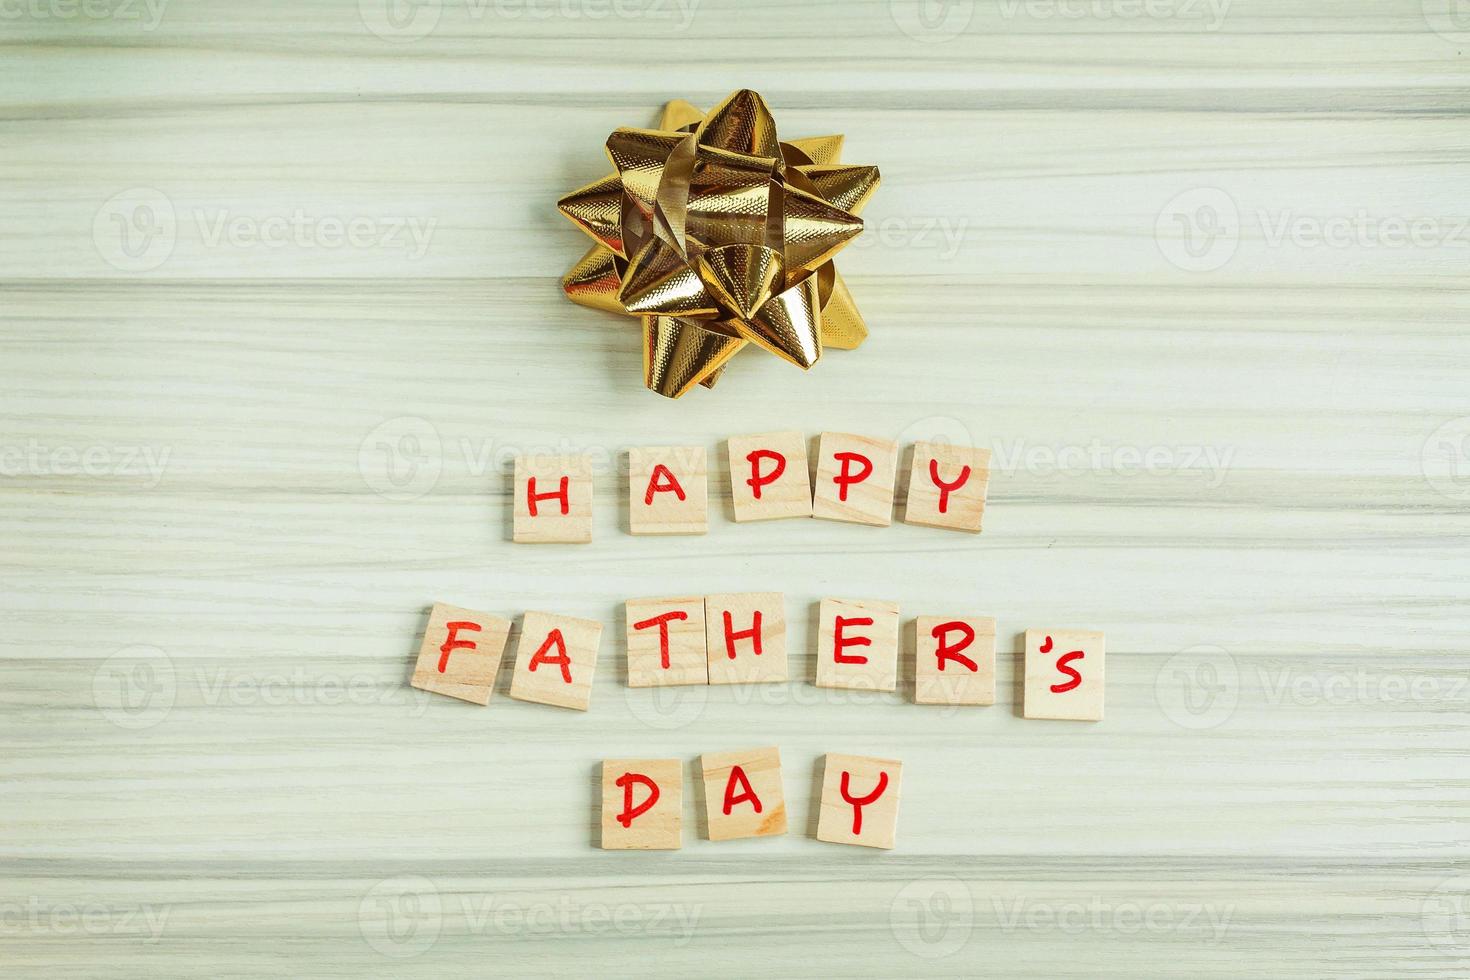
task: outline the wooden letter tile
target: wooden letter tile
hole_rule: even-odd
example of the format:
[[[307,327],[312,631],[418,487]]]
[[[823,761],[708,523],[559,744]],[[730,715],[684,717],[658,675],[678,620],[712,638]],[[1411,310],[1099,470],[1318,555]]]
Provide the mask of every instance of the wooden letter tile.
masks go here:
[[[593,490],[592,459],[586,456],[533,456],[516,456],[514,468],[514,497],[513,540],[518,543],[586,543],[591,541]]]
[[[817,837],[821,841],[887,849],[895,846],[902,766],[901,761],[830,753],[825,758]]]
[[[694,597],[628,600],[626,604],[628,686],[645,687],[676,685],[703,685],[709,683],[706,650],[705,599],[701,596]]]
[[[921,617],[916,620],[916,703],[946,705],[992,705],[995,701],[995,641],[996,619],[987,617]]]
[[[709,684],[778,683],[787,681],[786,629],[784,595],[780,593],[711,594],[705,598],[705,618],[707,635],[708,679]]]
[[[986,449],[956,447],[945,444],[919,442],[915,444],[904,519],[906,523],[974,532],[981,530],[988,485],[991,452]]]
[[[435,602],[432,608],[411,680],[412,687],[483,705],[488,705],[511,627],[510,621],[500,617]]]
[[[898,454],[898,444],[859,435],[825,432],[820,437],[813,511],[813,517],[879,526],[891,525]]]
[[[744,436],[732,436],[728,441],[732,496],[735,518],[739,522],[785,518],[811,517],[813,512],[806,437],[798,432],[778,432]]]
[[[750,837],[782,835],[787,831],[787,821],[778,747],[706,754],[701,757],[702,777],[709,840],[716,841]]]
[[[619,759],[603,761],[602,768],[601,848],[606,849],[666,850],[681,848],[682,794],[683,763],[678,760],[654,759]]]
[[[583,710],[588,708],[603,624],[594,621],[537,612],[527,612],[524,616],[509,696],[517,699]]]
[[[900,613],[897,603],[872,600],[843,600],[827,598],[820,602],[816,686],[823,688],[840,688],[890,692],[896,689],[897,663],[899,645]]]
[[[633,534],[706,534],[708,529],[707,453],[703,447],[666,447],[662,448],[634,448],[629,451],[629,481],[630,529]]]
[[[1025,689],[1023,715],[1029,719],[1050,719],[1099,721],[1103,719],[1105,680],[1105,645],[1103,632],[1076,630],[1027,630],[1025,636]]]

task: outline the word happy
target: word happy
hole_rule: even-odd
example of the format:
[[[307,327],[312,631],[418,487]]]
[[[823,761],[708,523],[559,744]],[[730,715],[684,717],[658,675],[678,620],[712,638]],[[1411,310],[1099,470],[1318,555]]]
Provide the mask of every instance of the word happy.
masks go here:
[[[809,468],[806,437],[797,431],[730,437],[728,447],[731,497],[737,522],[798,518],[816,518],[877,526],[891,525],[899,462],[898,444],[855,434],[825,432],[819,437],[815,481]],[[592,537],[593,460],[586,456],[517,456],[514,467],[513,541],[520,543],[588,543]],[[639,447],[629,450],[630,531],[634,534],[705,534],[708,530],[708,466],[704,447]],[[984,515],[991,451],[918,441],[907,474],[905,523],[979,533]]]

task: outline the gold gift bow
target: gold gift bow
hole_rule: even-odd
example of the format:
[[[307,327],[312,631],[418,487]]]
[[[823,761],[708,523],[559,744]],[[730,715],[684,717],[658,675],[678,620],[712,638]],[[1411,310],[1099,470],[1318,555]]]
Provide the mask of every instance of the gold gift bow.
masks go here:
[[[842,135],[780,142],[768,107],[755,91],[740,89],[705,115],[685,100],[667,103],[657,129],[618,128],[605,146],[617,172],[560,198],[558,208],[596,242],[562,280],[568,298],[587,307],[641,317],[644,334],[644,372],[647,388],[677,399],[698,384],[713,387],[730,359],[750,342],[806,370],[820,358],[824,346],[854,350],[867,338],[867,328],[831,259],[864,228],[858,215],[881,180],[877,167],[839,164]]]

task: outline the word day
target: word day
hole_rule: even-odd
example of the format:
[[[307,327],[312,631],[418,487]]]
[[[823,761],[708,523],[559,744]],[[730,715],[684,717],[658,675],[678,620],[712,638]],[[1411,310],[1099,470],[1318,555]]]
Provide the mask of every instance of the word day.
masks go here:
[[[817,518],[876,526],[891,525],[899,458],[897,443],[846,433],[824,432],[819,436],[815,483],[809,469],[806,437],[796,431],[731,437],[727,442],[734,518],[739,522],[796,518]],[[522,456],[515,457],[513,539],[517,543],[588,543],[592,536],[593,460],[586,456]],[[705,534],[708,530],[708,466],[704,447],[643,447],[628,451],[630,528],[632,534]],[[918,441],[908,470],[905,523],[978,533],[981,529],[989,477],[991,451]]]
[[[769,683],[788,681],[785,600],[782,593],[744,593],[633,600],[626,601],[626,679],[629,687]],[[885,601],[826,598],[820,601],[815,685],[824,688],[893,692],[897,686],[901,620],[898,604]],[[512,628],[511,622],[495,615],[442,604],[433,605],[411,678],[413,687],[482,705],[488,705]],[[603,627],[600,622],[539,612],[524,613],[509,692],[511,698],[586,711],[589,707]],[[1105,635],[1092,630],[1032,630],[1025,633],[1023,714],[1026,718],[1101,721],[1104,712]],[[915,703],[942,705],[994,705],[996,683],[996,619],[982,616],[922,617],[915,619]]]
[[[620,759],[603,761],[601,776],[601,848],[611,850],[666,850],[682,848],[683,766],[678,759]],[[788,830],[779,748],[771,747],[704,754],[699,758],[707,837],[712,841],[784,835]],[[824,759],[816,838],[826,842],[886,849],[895,847],[902,763],[897,760],[828,753]]]

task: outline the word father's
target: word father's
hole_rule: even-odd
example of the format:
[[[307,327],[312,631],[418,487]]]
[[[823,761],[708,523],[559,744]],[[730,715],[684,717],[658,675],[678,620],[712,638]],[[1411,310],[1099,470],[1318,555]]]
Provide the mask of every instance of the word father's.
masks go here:
[[[728,440],[730,487],[735,519],[739,522],[791,518],[818,518],[887,527],[892,521],[899,453],[897,443],[851,434],[825,432],[819,438],[815,485],[808,466],[806,437],[796,431],[732,437]],[[515,459],[513,540],[522,543],[587,543],[592,537],[593,463],[589,456],[519,456]],[[704,447],[655,447],[629,450],[630,531],[635,534],[705,534],[708,529],[708,466]],[[991,451],[918,441],[909,470],[904,522],[979,533],[985,506]]]
[[[780,592],[628,600],[626,604],[626,668],[629,687],[788,682],[785,600]],[[826,598],[820,602],[815,683],[820,688],[889,692],[897,690],[901,619],[897,602]],[[495,615],[442,604],[433,605],[410,683],[417,688],[482,705],[488,705],[512,628],[511,622]],[[589,707],[603,628],[600,622],[538,612],[524,613],[509,692],[511,698],[586,711]],[[996,684],[996,619],[984,616],[922,617],[915,619],[915,703],[947,705],[994,705]],[[1103,718],[1105,635],[1091,630],[1027,630],[1025,635],[1024,715],[1028,718],[1097,721]]]

